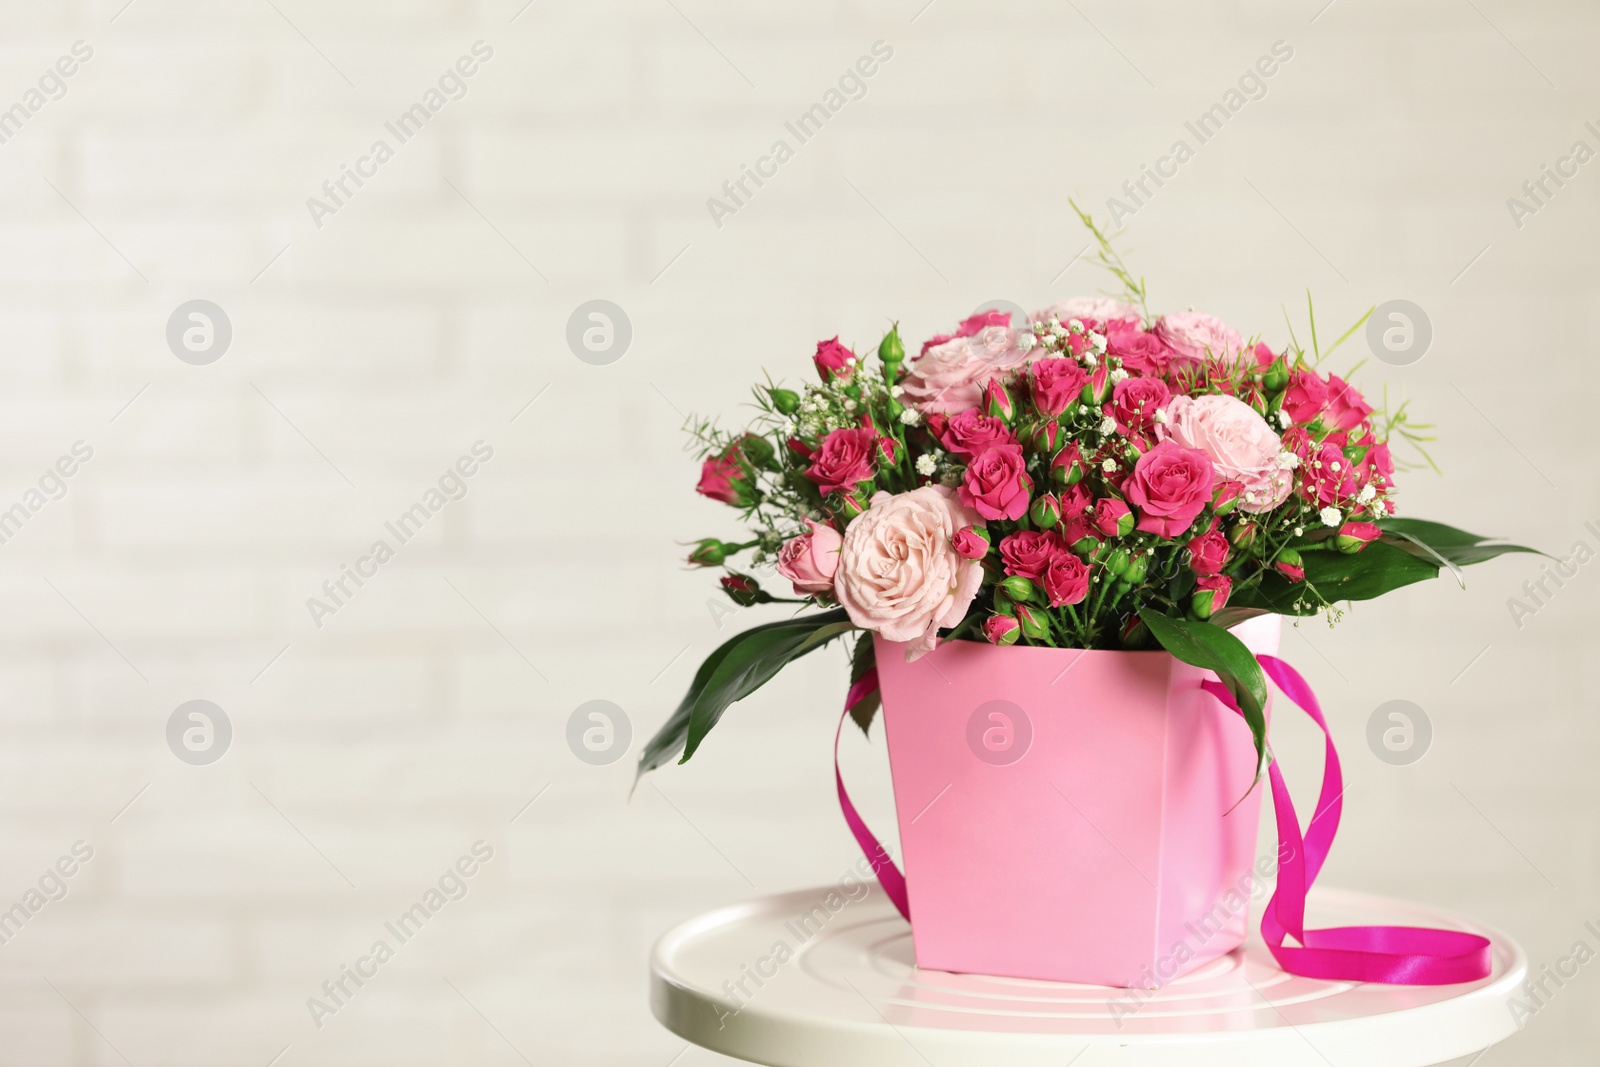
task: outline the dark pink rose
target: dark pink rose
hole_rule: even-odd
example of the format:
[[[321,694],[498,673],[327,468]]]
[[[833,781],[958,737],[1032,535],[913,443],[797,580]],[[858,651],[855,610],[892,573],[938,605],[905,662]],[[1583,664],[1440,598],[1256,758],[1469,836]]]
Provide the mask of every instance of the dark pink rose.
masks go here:
[[[1172,399],[1168,386],[1161,379],[1152,377],[1128,377],[1113,385],[1111,397],[1112,414],[1124,435],[1149,435],[1154,433],[1156,412],[1164,408]]]
[[[1085,514],[1092,501],[1092,495],[1087,485],[1081,481],[1062,490],[1059,497],[1062,516],[1068,520],[1077,518]]]
[[[1078,400],[1084,385],[1088,379],[1088,373],[1074,360],[1063,358],[1047,358],[1034,362],[1029,371],[1033,401],[1040,413],[1053,418],[1062,414],[1074,401]]]
[[[1257,342],[1254,348],[1254,352],[1258,368],[1264,369],[1271,365],[1277,357],[1265,342]]]
[[[975,336],[988,326],[1010,327],[1010,313],[1002,310],[991,310],[976,314],[962,321],[958,327],[955,336],[964,337]]]
[[[1027,512],[1032,483],[1026,472],[1026,462],[1020,447],[1013,444],[992,445],[970,461],[958,492],[961,502],[988,520],[1016,520]]]
[[[879,451],[876,432],[868,428],[833,430],[823,441],[811,465],[805,472],[823,495],[839,490],[850,490],[858,483],[872,478]]]
[[[1215,477],[1211,461],[1205,452],[1181,446],[1169,440],[1160,443],[1140,457],[1123,487],[1126,498],[1138,508],[1140,517],[1136,528],[1166,538],[1175,538],[1185,532],[1210,501]]]
[[[1334,430],[1347,431],[1362,424],[1373,411],[1356,389],[1336,376],[1330,376],[1328,380],[1328,402],[1324,420]]]
[[[952,453],[962,456],[972,456],[995,444],[1016,443],[1015,437],[1002,420],[982,414],[976,409],[967,409],[948,418],[936,435],[941,444]]]
[[[1080,558],[1069,553],[1063,553],[1052,558],[1044,571],[1041,584],[1052,607],[1079,603],[1087,596],[1089,585],[1089,568]]]
[[[1066,545],[1058,533],[1051,531],[1020,531],[1004,538],[1000,543],[1000,553],[1006,574],[1039,581],[1050,561],[1058,556],[1069,553]]]
[[[731,505],[738,505],[749,498],[748,484],[744,470],[736,460],[725,455],[707,458],[702,465],[702,473],[695,491],[709,498]]]
[[[1190,567],[1197,575],[1214,575],[1219,573],[1229,558],[1230,546],[1226,536],[1219,530],[1214,530],[1189,540]]]
[[[1122,366],[1132,374],[1151,376],[1166,376],[1174,354],[1156,334],[1140,330],[1136,324],[1114,323],[1107,335],[1107,352],[1121,360]]]
[[[1367,453],[1360,465],[1360,476],[1363,481],[1372,481],[1381,486],[1391,485],[1395,468],[1390,448],[1386,442],[1373,446]]]
[[[855,371],[854,354],[840,343],[837,336],[833,339],[818,342],[814,359],[814,363],[819,374],[824,382],[836,379],[843,380],[848,379]]]
[[[1134,522],[1129,505],[1122,500],[1112,497],[1106,497],[1095,503],[1093,511],[1093,522],[1096,529],[1108,538],[1124,536],[1132,531]]]
[[[1367,545],[1381,536],[1382,530],[1373,522],[1347,521],[1340,528],[1335,538],[1336,546],[1341,552],[1350,553],[1358,552]]]
[[[958,555],[965,559],[972,560],[982,559],[989,552],[990,540],[985,528],[978,526],[968,525],[961,528],[952,538],[952,546]]]
[[[1328,401],[1328,385],[1314,370],[1300,369],[1292,372],[1284,397],[1282,408],[1296,425],[1308,425],[1322,412]]]
[[[1336,445],[1325,442],[1310,454],[1309,460],[1303,460],[1300,468],[1306,495],[1324,507],[1341,505],[1353,497],[1359,490],[1355,466]]]
[[[996,614],[990,616],[984,621],[983,630],[986,639],[996,645],[1014,645],[1020,636],[1020,625],[1014,617]]]

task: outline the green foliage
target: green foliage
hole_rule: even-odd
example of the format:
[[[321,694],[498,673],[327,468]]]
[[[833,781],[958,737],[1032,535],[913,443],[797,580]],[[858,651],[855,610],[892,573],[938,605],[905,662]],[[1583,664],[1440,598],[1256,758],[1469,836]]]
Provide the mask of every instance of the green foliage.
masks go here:
[[[1257,778],[1265,769],[1269,756],[1266,741],[1265,705],[1267,698],[1266,679],[1256,658],[1242,642],[1230,632],[1211,622],[1200,622],[1166,615],[1154,610],[1147,609],[1139,611],[1139,616],[1162,647],[1180,661],[1214,672],[1233,695],[1251,732],[1258,757]]]

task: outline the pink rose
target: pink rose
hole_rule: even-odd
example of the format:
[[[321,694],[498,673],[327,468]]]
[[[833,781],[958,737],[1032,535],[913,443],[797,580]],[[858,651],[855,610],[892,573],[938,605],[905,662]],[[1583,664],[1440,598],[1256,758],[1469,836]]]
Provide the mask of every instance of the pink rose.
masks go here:
[[[1229,558],[1230,546],[1226,536],[1219,530],[1213,530],[1189,540],[1188,547],[1191,556],[1190,566],[1197,575],[1214,575],[1219,573]]]
[[[1198,363],[1208,359],[1234,362],[1241,355],[1244,345],[1243,339],[1238,332],[1211,315],[1198,312],[1181,312],[1162,316],[1154,327],[1155,334],[1182,360]]]
[[[1075,360],[1063,358],[1045,358],[1034,362],[1028,370],[1034,404],[1041,414],[1054,418],[1064,413],[1071,404],[1079,399],[1083,388],[1088,380],[1088,374]]]
[[[833,577],[837,568],[842,537],[833,527],[806,520],[811,530],[786,542],[780,550],[776,570],[792,582],[796,595],[805,596],[831,592],[833,585]]]
[[[1009,327],[1010,323],[1010,312],[1002,310],[990,310],[976,314],[962,321],[958,327],[955,336],[962,337],[969,337],[977,334],[985,328],[990,326]]]
[[[875,460],[879,452],[876,432],[867,428],[834,430],[824,439],[811,465],[805,472],[824,496],[837,490],[849,491],[858,483],[873,477]]]
[[[972,456],[995,444],[1016,444],[1016,438],[1002,420],[982,414],[976,409],[969,409],[958,413],[948,419],[937,433],[937,437],[947,450],[959,456]]]
[[[972,352],[987,363],[993,372],[997,373],[1026,365],[1040,349],[1036,347],[1025,349],[1019,341],[1024,334],[1005,325],[988,325],[969,337],[969,342]]]
[[[1134,527],[1134,521],[1128,503],[1114,497],[1100,499],[1094,506],[1092,522],[1096,530],[1108,538],[1124,536],[1131,532]]]
[[[1156,334],[1142,330],[1133,324],[1118,324],[1107,333],[1107,353],[1120,359],[1124,368],[1133,374],[1151,376],[1166,376],[1174,354]]]
[[[851,522],[845,532],[835,576],[834,592],[856,626],[879,632],[887,640],[908,643],[907,659],[914,659],[936,646],[938,628],[956,626],[967,612],[984,579],[981,562],[962,558],[952,545],[956,532],[967,525],[981,525],[979,517],[960,504],[950,488],[932,485],[896,495],[876,493],[868,509]]]
[[[837,336],[833,339],[818,342],[814,359],[815,367],[824,382],[836,379],[843,380],[848,379],[855,370],[855,355],[851,350],[840,344]]]
[[[1282,408],[1296,424],[1307,425],[1319,415],[1327,404],[1329,387],[1319,374],[1310,369],[1298,369],[1291,373],[1282,404]]]
[[[1059,535],[1053,532],[1029,531],[1019,531],[1002,539],[999,550],[1006,574],[1023,577],[1033,581],[1039,580],[1052,559],[1069,551]]]
[[[1069,553],[1062,553],[1052,558],[1044,572],[1041,584],[1052,607],[1080,603],[1087,595],[1089,584],[1089,568],[1080,558]]]
[[[1140,457],[1124,486],[1126,498],[1139,509],[1140,516],[1136,529],[1166,538],[1175,538],[1185,532],[1210,501],[1215,477],[1211,460],[1205,452],[1185,447],[1167,439]]]
[[[1303,488],[1308,497],[1324,507],[1341,505],[1353,497],[1358,491],[1355,466],[1336,445],[1325,442],[1302,461]]]
[[[1020,623],[1013,617],[995,614],[990,616],[984,621],[983,630],[986,639],[996,645],[1014,645],[1020,636]]]
[[[1111,393],[1112,414],[1117,421],[1120,432],[1126,435],[1145,435],[1154,431],[1156,412],[1165,408],[1172,398],[1169,388],[1161,379],[1153,377],[1129,377],[1115,383]]]
[[[1107,323],[1119,320],[1130,320],[1137,322],[1140,318],[1140,312],[1132,306],[1104,296],[1073,297],[1031,315],[1032,322],[1048,322],[1054,319],[1065,325],[1074,319]]]
[[[1328,378],[1328,401],[1324,421],[1335,431],[1347,431],[1361,424],[1374,410],[1365,401],[1360,392],[1335,375]]]
[[[958,494],[962,503],[989,520],[1016,520],[1027,512],[1032,483],[1026,472],[1026,462],[1020,447],[1016,445],[994,445],[970,460]]]
[[[1360,477],[1363,481],[1372,482],[1381,487],[1391,485],[1395,467],[1388,443],[1384,442],[1375,445],[1368,451],[1359,468]]]
[[[980,406],[984,386],[995,373],[994,369],[973,347],[968,338],[954,338],[928,348],[908,365],[908,375],[901,383],[909,402],[924,414],[937,413],[952,414]]]
[[[737,460],[726,455],[709,457],[703,462],[701,476],[695,491],[704,496],[731,505],[738,505],[749,496],[745,472]]]
[[[1157,425],[1157,436],[1208,454],[1220,478],[1239,482],[1243,491],[1239,511],[1257,514],[1272,510],[1286,499],[1292,487],[1292,473],[1278,464],[1283,444],[1258,412],[1235,397],[1213,394],[1193,398],[1179,395],[1166,407],[1166,422]]]
[[[1059,498],[1062,515],[1069,520],[1078,518],[1084,515],[1092,502],[1092,494],[1087,484],[1081,481],[1066,488],[1060,493]]]
[[[1198,578],[1191,603],[1196,616],[1206,620],[1226,606],[1231,590],[1231,579],[1222,575],[1206,575]]]
[[[968,525],[963,527],[957,532],[952,541],[955,551],[965,559],[972,560],[982,560],[987,554],[990,547],[990,541],[985,527]]]

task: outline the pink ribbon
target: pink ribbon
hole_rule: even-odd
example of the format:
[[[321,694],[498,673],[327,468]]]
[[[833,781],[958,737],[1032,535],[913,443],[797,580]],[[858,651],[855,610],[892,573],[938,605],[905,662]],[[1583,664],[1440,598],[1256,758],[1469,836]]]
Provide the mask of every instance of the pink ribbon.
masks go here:
[[[1327,722],[1309,685],[1291,666],[1273,656],[1258,656],[1262,668],[1288,698],[1305,711],[1325,734],[1325,764],[1321,791],[1312,820],[1303,835],[1288,790],[1276,760],[1268,766],[1281,858],[1276,889],[1262,914],[1261,934],[1277,963],[1290,974],[1327,980],[1360,981],[1402,985],[1439,985],[1477,981],[1491,974],[1493,952],[1489,940],[1463,931],[1401,926],[1359,926],[1305,930],[1305,900],[1332,846],[1340,819],[1344,788],[1340,763]],[[892,903],[909,920],[909,911],[905,879],[851,804],[838,765],[838,747],[844,716],[834,742],[836,781],[843,816]],[[878,686],[875,669],[853,684],[844,702],[846,711]],[[1235,712],[1240,710],[1227,686],[1209,680],[1201,686]],[[1299,944],[1286,944],[1290,936]]]

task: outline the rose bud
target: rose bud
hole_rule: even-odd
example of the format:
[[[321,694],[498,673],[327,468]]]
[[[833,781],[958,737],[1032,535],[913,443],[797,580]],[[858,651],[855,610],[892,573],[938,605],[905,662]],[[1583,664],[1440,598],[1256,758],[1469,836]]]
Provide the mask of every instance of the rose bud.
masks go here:
[[[696,488],[697,492],[706,497],[734,506],[743,507],[755,503],[757,492],[750,482],[745,469],[738,461],[736,448],[731,448],[724,455],[710,457],[703,462],[701,476]]]
[[[1105,403],[1111,393],[1110,368],[1108,362],[1102,361],[1092,372],[1084,386],[1081,395],[1081,401],[1099,407]]]
[[[1048,453],[1053,452],[1062,430],[1058,422],[1048,421],[1038,427],[1031,438],[1035,450],[1042,453]]]
[[[1053,358],[1039,359],[1029,368],[1028,379],[1035,408],[1044,416],[1058,418],[1075,410],[1088,375],[1074,360]]]
[[[814,360],[817,371],[824,382],[849,380],[854,371],[856,358],[853,351],[840,344],[837,335],[834,339],[818,342]]]
[[[1304,580],[1304,570],[1302,564],[1302,559],[1299,552],[1293,549],[1285,548],[1280,551],[1276,560],[1272,566],[1292,582],[1299,582]]]
[[[1048,642],[1050,634],[1049,619],[1042,610],[1024,605],[1017,605],[1015,617],[1019,624],[1023,635],[1033,641]]]
[[[1191,539],[1187,545],[1190,555],[1190,567],[1198,575],[1214,575],[1219,573],[1228,560],[1230,552],[1228,539],[1219,531],[1211,531]]]
[[[952,539],[952,546],[958,555],[965,559],[972,560],[982,559],[988,552],[991,544],[989,532],[984,527],[968,525],[959,530]]]
[[[785,542],[778,554],[776,568],[779,574],[792,582],[795,594],[801,597],[832,593],[833,581],[838,565],[842,536],[830,525],[825,525],[807,518],[808,531]]]
[[[797,437],[791,437],[786,443],[788,449],[796,455],[809,462],[816,456],[816,450]]]
[[[746,434],[737,439],[736,446],[739,451],[752,465],[772,470],[778,470],[773,446],[766,438],[753,434]]]
[[[1132,557],[1128,550],[1122,547],[1116,547],[1105,554],[1100,562],[1108,570],[1119,578],[1125,578]]]
[[[1001,615],[1010,616],[1015,616],[1015,603],[1005,591],[997,588],[993,596],[994,606],[994,612]]]
[[[688,557],[688,563],[697,566],[711,566],[720,565],[735,547],[714,538],[704,538],[699,541]]]
[[[877,443],[885,461],[892,466],[897,463],[898,446],[893,438],[885,436],[879,438]]]
[[[1122,577],[1128,584],[1138,584],[1144,581],[1147,574],[1149,557],[1149,553],[1139,553],[1131,556],[1129,563]]]
[[[1041,529],[1049,529],[1057,525],[1061,517],[1061,502],[1053,493],[1045,493],[1038,497],[1031,506],[1030,516],[1034,524]]]
[[[1095,503],[1093,511],[1093,521],[1095,528],[1108,537],[1119,537],[1128,535],[1134,529],[1135,519],[1129,506],[1122,500],[1112,497],[1105,497]]]
[[[1009,424],[1015,413],[1015,407],[1009,392],[998,380],[990,380],[985,388],[984,399],[986,413],[991,417],[998,418]]]
[[[1231,581],[1226,575],[1201,576],[1197,581],[1197,587],[1191,599],[1191,609],[1195,617],[1203,620],[1211,618],[1213,614],[1226,606],[1231,588]]]
[[[1138,614],[1134,613],[1129,615],[1122,625],[1120,632],[1120,639],[1124,649],[1138,649],[1144,647],[1149,643],[1150,635],[1149,631]]]
[[[1068,442],[1053,458],[1051,464],[1051,477],[1058,485],[1071,486],[1079,482],[1084,474],[1083,458],[1076,442]]]
[[[841,495],[842,501],[840,512],[847,521],[852,520],[867,510],[869,506],[868,499],[872,493],[857,491]]]
[[[1013,575],[1002,580],[999,585],[1013,600],[1019,603],[1039,600],[1038,592],[1033,582],[1027,578],[1019,575]]]
[[[884,377],[890,384],[894,383],[899,365],[903,362],[905,355],[904,347],[898,332],[897,322],[881,341],[878,350],[878,355],[884,366]]]
[[[775,410],[784,415],[793,415],[799,408],[801,401],[800,396],[792,390],[774,387],[768,389],[768,394]]]
[[[1233,511],[1237,505],[1243,487],[1241,483],[1231,480],[1223,480],[1218,483],[1213,494],[1212,507],[1215,515],[1225,515]]]
[[[983,624],[984,635],[994,645],[1015,645],[1021,634],[1021,626],[1015,618],[1003,615],[991,615]]]
[[[1090,574],[1088,567],[1077,556],[1061,555],[1052,559],[1045,569],[1042,579],[1045,592],[1051,606],[1073,605],[1082,602],[1088,594]]]
[[[1249,549],[1254,542],[1258,528],[1256,523],[1247,520],[1237,524],[1230,529],[1227,535],[1229,542],[1241,551]]]
[[[1353,554],[1358,552],[1371,542],[1379,538],[1381,531],[1375,524],[1367,522],[1346,521],[1339,530],[1336,536],[1336,546],[1341,553]]]
[[[1262,378],[1262,386],[1269,393],[1275,394],[1281,391],[1287,386],[1290,376],[1289,366],[1285,355],[1278,355],[1268,366]]]
[[[771,602],[772,597],[760,588],[759,584],[749,576],[734,572],[720,578],[720,584],[729,597],[741,606],[748,607],[757,603]]]

